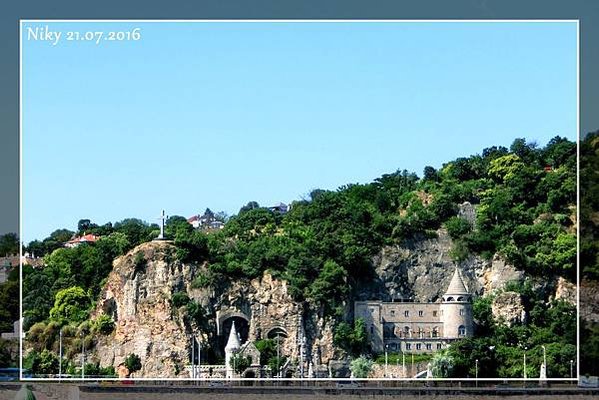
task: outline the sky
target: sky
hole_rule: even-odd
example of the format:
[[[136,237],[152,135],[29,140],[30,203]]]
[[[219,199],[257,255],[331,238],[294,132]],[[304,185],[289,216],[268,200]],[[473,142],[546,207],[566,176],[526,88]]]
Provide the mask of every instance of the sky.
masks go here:
[[[87,218],[98,224],[134,217],[154,223],[164,208],[168,215],[193,216],[208,208],[233,215],[250,200],[266,206],[305,198],[315,188],[334,190],[347,183],[368,183],[383,174],[405,169],[420,174],[427,164],[437,168],[458,157],[479,153],[486,147],[511,144],[519,136],[543,145],[555,135],[577,139],[577,48],[575,23],[411,22],[206,22],[186,23],[98,22],[70,23],[26,22],[22,27],[22,240],[42,239],[58,228],[75,230],[79,219]],[[104,32],[100,41],[67,41],[67,32]],[[45,28],[62,34],[58,41],[37,39],[26,28]],[[140,40],[108,41],[109,32],[130,32],[139,27]]]

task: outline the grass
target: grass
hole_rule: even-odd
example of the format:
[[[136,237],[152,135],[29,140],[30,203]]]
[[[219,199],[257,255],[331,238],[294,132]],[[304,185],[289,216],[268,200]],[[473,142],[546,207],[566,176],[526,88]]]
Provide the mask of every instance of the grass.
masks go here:
[[[405,360],[406,364],[412,363],[412,354],[414,358],[414,363],[426,362],[431,360],[433,358],[433,354],[422,354],[405,353]],[[402,353],[388,353],[388,364],[393,364],[402,363]],[[384,353],[377,355],[374,361],[375,363],[383,365],[385,364],[385,357]]]

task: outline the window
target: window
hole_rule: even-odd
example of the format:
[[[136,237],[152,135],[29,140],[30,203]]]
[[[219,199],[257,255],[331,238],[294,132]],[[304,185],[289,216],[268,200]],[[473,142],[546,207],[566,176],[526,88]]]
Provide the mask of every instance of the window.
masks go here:
[[[438,328],[436,327],[434,327],[432,331],[432,337],[434,338],[438,337]]]
[[[428,350],[432,350],[432,344],[428,343],[426,345],[426,349]]]
[[[370,333],[373,334],[374,332],[374,327],[372,324],[370,328]]]
[[[406,343],[406,350],[411,350],[411,343]]]
[[[404,313],[405,318],[406,317],[409,317],[409,312],[407,309]]]
[[[404,330],[405,337],[409,337],[410,335],[410,329],[407,325],[406,327],[405,325]]]
[[[433,317],[437,317],[437,311],[433,311]]]
[[[442,348],[442,344],[441,343],[437,343],[437,350],[443,349]]]
[[[422,317],[423,315],[423,311],[419,311],[418,313],[419,317]]]
[[[458,336],[465,336],[466,334],[466,330],[464,326],[462,325],[460,325],[458,329]]]
[[[419,343],[417,344],[416,345],[416,350],[421,350],[421,344]]]
[[[373,308],[371,308],[369,309],[371,314],[373,314],[375,311],[375,309]]]
[[[463,316],[465,314],[465,310],[463,308],[459,310],[461,311],[459,312],[460,316]]]
[[[395,310],[391,310],[390,313],[390,314],[393,318],[395,315]]]

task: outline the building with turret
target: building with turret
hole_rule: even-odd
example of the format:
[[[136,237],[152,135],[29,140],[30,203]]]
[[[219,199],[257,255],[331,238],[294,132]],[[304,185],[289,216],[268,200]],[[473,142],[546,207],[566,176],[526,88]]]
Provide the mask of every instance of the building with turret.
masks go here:
[[[431,353],[442,349],[451,341],[473,335],[472,307],[472,297],[466,287],[458,269],[456,268],[447,290],[440,300],[434,303],[404,302],[358,301],[354,303],[355,318],[362,318],[365,322],[373,350],[377,352],[390,351],[400,351],[410,353]]]

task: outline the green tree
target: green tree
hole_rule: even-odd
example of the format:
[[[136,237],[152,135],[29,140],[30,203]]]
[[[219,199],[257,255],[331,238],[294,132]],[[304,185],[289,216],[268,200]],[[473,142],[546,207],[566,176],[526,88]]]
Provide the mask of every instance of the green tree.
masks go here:
[[[373,362],[365,357],[361,356],[354,359],[350,362],[350,370],[353,376],[354,377],[360,379],[364,378],[368,378],[369,375],[372,369]]]
[[[432,373],[435,378],[446,378],[450,377],[453,369],[454,363],[453,359],[444,351],[435,353],[431,362],[431,367]]]
[[[245,370],[251,366],[251,364],[252,360],[250,356],[245,356],[242,354],[236,353],[231,357],[230,361],[230,365],[237,374],[242,374]]]
[[[332,308],[336,305],[336,299],[347,292],[344,288],[347,288],[347,272],[334,261],[329,260],[325,262],[321,272],[311,286],[310,291],[310,296],[315,302],[320,303]]]
[[[43,375],[56,374],[58,373],[59,361],[57,356],[52,352],[48,350],[43,350],[42,352],[38,352],[34,351],[30,352],[23,360],[24,367],[29,370],[32,374],[37,375]]]
[[[79,323],[87,319],[88,313],[88,308],[90,305],[90,300],[86,292],[80,287],[75,286],[70,288],[64,289],[57,292],[55,299],[54,307],[50,311],[50,318],[62,325],[71,322]]]
[[[354,325],[353,329],[347,322],[340,322],[336,327],[333,339],[333,343],[338,347],[343,349],[353,356],[356,357],[368,352],[370,340],[366,330],[366,324],[362,318],[358,318],[354,321]]]

